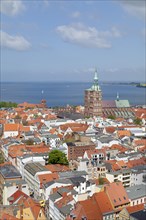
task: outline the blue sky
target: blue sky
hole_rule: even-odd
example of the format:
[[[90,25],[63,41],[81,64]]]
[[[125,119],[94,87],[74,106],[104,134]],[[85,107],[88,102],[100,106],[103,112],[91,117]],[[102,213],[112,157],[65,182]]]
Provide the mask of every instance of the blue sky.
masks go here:
[[[93,77],[95,67],[97,68],[100,80],[111,81],[145,81],[145,20],[146,16],[145,7],[145,1],[121,0],[114,1],[110,0],[82,1],[74,1],[68,0],[64,1],[32,0],[1,0],[1,39],[1,81],[91,81]]]

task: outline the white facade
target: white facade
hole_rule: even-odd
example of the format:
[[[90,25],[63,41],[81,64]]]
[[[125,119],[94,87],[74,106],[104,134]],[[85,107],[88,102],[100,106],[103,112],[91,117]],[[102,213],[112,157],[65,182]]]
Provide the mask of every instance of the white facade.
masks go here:
[[[144,175],[146,175],[146,171],[140,171],[142,172],[136,171],[138,172],[134,171],[136,172],[133,171],[131,175],[131,185],[130,186],[138,185],[143,184],[144,184],[143,180],[144,182]]]
[[[131,184],[131,172],[130,170],[124,171],[120,170],[122,171],[117,171],[109,173],[106,173],[106,177],[109,181],[110,183],[119,181],[122,182],[123,186],[125,187],[129,187]]]
[[[2,194],[3,198],[3,205],[9,205],[9,203],[8,198],[13,194],[19,189],[26,194],[29,195],[29,189],[27,183],[23,183],[22,182],[21,187],[15,182],[7,186],[6,183],[3,189],[3,196]]]
[[[17,157],[17,169],[18,169],[22,176],[23,179],[24,177],[24,167],[27,163],[38,162],[44,166],[45,166],[45,161],[44,156],[32,156],[34,155],[31,156]]]
[[[18,136],[18,131],[4,131],[3,136],[3,138],[12,137]]]
[[[30,191],[34,193],[34,197],[37,198],[41,196],[42,196],[42,190],[40,188],[40,183],[37,178],[37,175],[42,174],[49,174],[52,172],[48,171],[44,171],[38,172],[34,175],[36,176],[34,176],[25,169],[24,170],[24,178],[26,182],[27,182],[30,189]]]

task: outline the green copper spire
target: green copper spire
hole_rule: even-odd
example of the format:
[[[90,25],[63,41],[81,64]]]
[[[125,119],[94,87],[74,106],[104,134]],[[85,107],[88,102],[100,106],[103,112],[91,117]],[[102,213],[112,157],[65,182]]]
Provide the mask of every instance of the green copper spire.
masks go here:
[[[92,86],[91,89],[96,91],[100,91],[100,86],[99,88],[98,82],[97,69],[95,69],[94,81]]]
[[[115,100],[119,101],[119,93],[117,91],[117,99]]]

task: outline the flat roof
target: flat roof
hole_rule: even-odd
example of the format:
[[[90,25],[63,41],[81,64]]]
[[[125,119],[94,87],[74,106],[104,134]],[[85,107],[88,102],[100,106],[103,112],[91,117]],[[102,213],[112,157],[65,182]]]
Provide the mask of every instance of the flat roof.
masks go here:
[[[48,171],[48,169],[43,166],[43,165],[38,162],[32,162],[34,163],[29,163],[25,165],[25,170],[27,170],[30,174],[34,176],[37,172],[44,171]]]
[[[14,166],[10,164],[6,164],[6,165],[0,167],[0,173],[5,179],[10,178],[21,178],[22,177],[20,173],[16,168],[15,166],[14,168]]]

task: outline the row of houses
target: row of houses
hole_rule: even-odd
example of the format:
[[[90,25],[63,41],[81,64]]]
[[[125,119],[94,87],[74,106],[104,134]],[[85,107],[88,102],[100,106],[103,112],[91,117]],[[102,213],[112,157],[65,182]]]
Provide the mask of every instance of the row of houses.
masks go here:
[[[120,219],[136,219],[139,212],[143,215],[144,209],[144,203],[146,202],[145,187],[146,180],[145,169],[146,164],[145,155],[146,144],[145,117],[140,109],[134,112],[140,112],[143,120],[141,125],[135,125],[133,119],[117,118],[113,120],[103,117],[83,118],[75,120],[70,118],[58,119],[52,109],[36,107],[32,109],[22,106],[17,108],[6,110],[2,110],[0,121],[2,129],[2,134],[0,142],[0,150],[5,162],[0,165],[0,186],[2,211],[1,218],[6,218],[6,215],[13,216],[17,219],[51,219],[55,220],[88,219]],[[54,164],[48,164],[49,153],[55,149],[62,151],[66,156],[69,162],[69,166]]]

